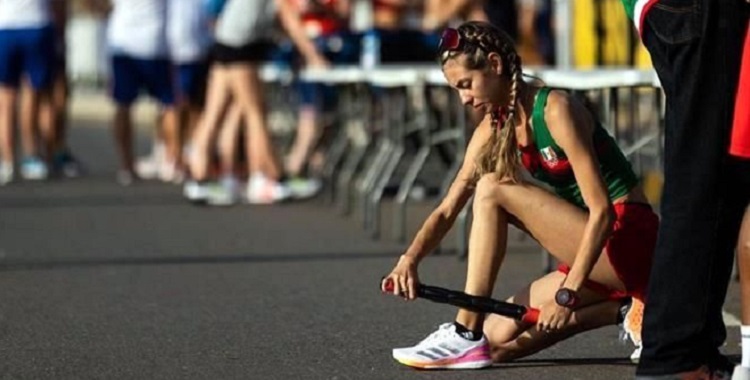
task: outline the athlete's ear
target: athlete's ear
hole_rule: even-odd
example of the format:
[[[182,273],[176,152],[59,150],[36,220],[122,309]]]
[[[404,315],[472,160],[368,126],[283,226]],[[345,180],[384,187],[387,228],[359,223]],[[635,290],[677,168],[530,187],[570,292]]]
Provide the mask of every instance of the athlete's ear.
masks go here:
[[[503,65],[501,57],[498,53],[494,52],[489,52],[488,57],[489,66],[492,72],[498,75],[502,75],[503,71]]]

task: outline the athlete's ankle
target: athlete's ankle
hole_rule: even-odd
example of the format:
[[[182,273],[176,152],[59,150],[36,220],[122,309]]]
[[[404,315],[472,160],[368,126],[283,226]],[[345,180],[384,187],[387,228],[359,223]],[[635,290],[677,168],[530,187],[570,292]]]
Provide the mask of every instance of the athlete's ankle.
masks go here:
[[[456,333],[462,337],[468,340],[473,341],[478,341],[482,338],[483,334],[482,330],[477,331],[471,330],[462,324],[456,321],[454,324]]]

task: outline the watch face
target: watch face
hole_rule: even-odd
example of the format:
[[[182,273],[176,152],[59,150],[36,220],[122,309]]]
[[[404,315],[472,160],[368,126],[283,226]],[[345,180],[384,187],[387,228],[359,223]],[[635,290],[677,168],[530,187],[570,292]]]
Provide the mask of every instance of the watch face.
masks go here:
[[[559,289],[556,294],[555,297],[556,303],[557,303],[562,306],[566,306],[569,305],[572,299],[572,295],[568,289]]]

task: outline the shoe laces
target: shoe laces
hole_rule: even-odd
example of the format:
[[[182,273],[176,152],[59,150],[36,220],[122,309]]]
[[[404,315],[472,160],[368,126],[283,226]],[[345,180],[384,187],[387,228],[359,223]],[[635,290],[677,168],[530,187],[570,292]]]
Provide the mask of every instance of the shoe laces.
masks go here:
[[[429,335],[419,343],[419,345],[427,343],[438,340],[442,340],[444,338],[454,337],[456,335],[453,323],[448,322],[440,325],[437,330]]]

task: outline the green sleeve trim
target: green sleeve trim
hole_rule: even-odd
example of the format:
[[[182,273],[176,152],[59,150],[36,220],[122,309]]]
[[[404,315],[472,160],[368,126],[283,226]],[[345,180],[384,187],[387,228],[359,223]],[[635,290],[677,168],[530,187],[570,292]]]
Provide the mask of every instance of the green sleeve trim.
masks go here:
[[[537,149],[541,149],[545,147],[550,146],[554,149],[557,154],[562,153],[562,149],[557,145],[550,133],[544,117],[544,112],[545,108],[551,88],[547,87],[542,87],[537,94],[532,113],[533,133],[535,142]]]

